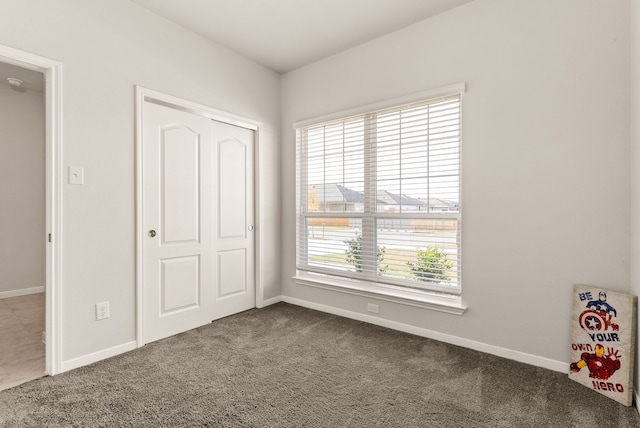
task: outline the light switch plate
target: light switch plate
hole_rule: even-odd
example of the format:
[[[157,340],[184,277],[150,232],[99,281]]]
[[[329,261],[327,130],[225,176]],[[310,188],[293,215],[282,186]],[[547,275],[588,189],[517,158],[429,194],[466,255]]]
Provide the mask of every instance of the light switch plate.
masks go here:
[[[74,166],[69,166],[69,184],[76,185],[83,185],[84,183],[84,172],[82,167]]]

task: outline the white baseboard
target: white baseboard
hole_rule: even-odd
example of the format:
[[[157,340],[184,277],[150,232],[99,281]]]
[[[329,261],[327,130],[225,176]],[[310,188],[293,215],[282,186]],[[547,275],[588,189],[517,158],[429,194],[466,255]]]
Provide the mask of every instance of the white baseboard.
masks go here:
[[[263,301],[263,303],[262,307],[264,307],[272,305],[283,301],[282,298],[282,296],[279,296],[269,299]]]
[[[35,287],[23,289],[13,290],[0,292],[0,299],[20,296],[39,293],[45,292],[45,286]]]
[[[60,373],[75,369],[127,352],[138,348],[139,346],[137,341],[132,341],[127,343],[103,350],[90,354],[72,359],[67,361],[63,361],[61,365],[61,369]],[[282,301],[281,296],[280,296],[263,301],[263,307],[269,306]]]
[[[350,311],[286,296],[282,296],[281,300],[288,303],[348,318],[357,320],[400,331],[479,351],[486,353],[563,373],[568,373],[568,363],[554,360],[539,356],[525,353],[447,334],[380,318],[373,316]]]
[[[263,307],[283,302],[368,323],[456,345],[490,354],[558,372],[567,373],[569,368],[567,363],[488,344],[413,326],[372,316],[285,296],[279,296],[263,301]],[[127,343],[84,356],[73,359],[62,363],[61,373],[94,363],[138,348],[136,340]],[[636,410],[640,413],[639,405],[640,401],[640,391],[634,391],[635,403]]]
[[[63,361],[61,365],[61,373],[91,364],[135,349],[138,348],[137,341],[132,341],[127,343],[103,350],[67,361]]]

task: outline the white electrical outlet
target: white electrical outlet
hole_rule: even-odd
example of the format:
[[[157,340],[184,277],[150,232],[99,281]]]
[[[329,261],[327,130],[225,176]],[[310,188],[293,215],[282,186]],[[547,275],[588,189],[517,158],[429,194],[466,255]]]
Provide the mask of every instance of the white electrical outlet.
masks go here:
[[[103,302],[95,304],[96,310],[96,320],[101,320],[106,319],[110,317],[109,306],[109,302],[107,301],[108,302]]]
[[[367,308],[368,312],[374,313],[378,314],[379,312],[379,305],[368,303]]]

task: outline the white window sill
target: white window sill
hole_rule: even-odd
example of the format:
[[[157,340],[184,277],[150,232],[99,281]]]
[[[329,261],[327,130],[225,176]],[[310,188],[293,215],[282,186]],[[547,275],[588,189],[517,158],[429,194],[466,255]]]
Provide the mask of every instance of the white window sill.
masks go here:
[[[303,272],[299,272],[293,278],[296,284],[313,287],[380,300],[458,315],[462,315],[468,309],[462,305],[461,296],[436,293],[425,291],[400,289],[396,287],[387,287],[362,281],[337,278],[326,275]]]

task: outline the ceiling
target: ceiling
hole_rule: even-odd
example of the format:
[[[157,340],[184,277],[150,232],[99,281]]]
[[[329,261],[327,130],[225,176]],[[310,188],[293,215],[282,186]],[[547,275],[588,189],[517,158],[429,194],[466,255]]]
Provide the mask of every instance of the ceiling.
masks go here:
[[[456,7],[473,0],[179,0],[131,0],[139,5],[237,52],[279,73],[284,73],[363,43]]]
[[[21,93],[27,90],[39,91],[43,91],[44,87],[44,74],[42,73],[6,63],[0,62],[0,84],[9,85],[7,78],[16,78],[23,81],[23,85],[18,89]]]

